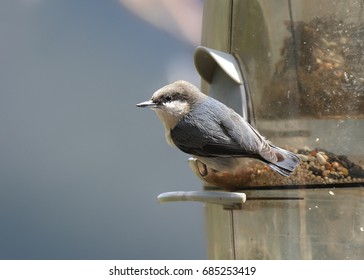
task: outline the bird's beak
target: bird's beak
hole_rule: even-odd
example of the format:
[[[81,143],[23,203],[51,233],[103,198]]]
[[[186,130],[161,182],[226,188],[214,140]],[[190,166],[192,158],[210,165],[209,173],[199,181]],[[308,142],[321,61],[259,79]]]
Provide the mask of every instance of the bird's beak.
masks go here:
[[[151,100],[147,100],[149,101],[142,102],[138,104],[135,105],[138,107],[145,108],[143,107],[150,108],[156,108],[157,106],[158,105]]]

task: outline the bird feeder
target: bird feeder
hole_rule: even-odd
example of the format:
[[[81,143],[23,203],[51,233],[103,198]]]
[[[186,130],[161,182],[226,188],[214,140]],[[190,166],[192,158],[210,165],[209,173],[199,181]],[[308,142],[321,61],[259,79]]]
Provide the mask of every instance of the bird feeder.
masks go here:
[[[241,174],[217,174],[192,158],[190,162],[193,171],[204,183],[204,191],[222,191],[232,190],[246,193],[246,201],[238,208],[224,208],[220,205],[207,203],[205,208],[208,251],[209,258],[216,259],[364,259],[364,25],[364,7],[361,1],[318,0],[293,1],[235,0],[205,0],[204,5],[202,46],[195,50],[195,65],[202,78],[202,91],[235,109],[263,135],[276,145],[299,154],[302,162],[291,176],[285,177],[275,173],[263,164],[254,160],[249,160]]]

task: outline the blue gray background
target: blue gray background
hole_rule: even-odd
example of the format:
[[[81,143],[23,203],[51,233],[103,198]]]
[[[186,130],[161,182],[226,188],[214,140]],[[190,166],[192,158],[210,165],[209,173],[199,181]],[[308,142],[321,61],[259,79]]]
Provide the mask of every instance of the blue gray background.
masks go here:
[[[188,156],[168,146],[165,141],[163,127],[153,112],[136,108],[134,104],[148,99],[155,90],[174,79],[188,79],[195,84],[199,81],[194,69],[192,56],[194,47],[145,23],[123,8],[117,1],[81,0],[0,0],[0,259],[206,259],[203,208],[199,203],[181,203],[159,204],[156,198],[162,192],[178,190],[198,190],[202,185],[193,175],[187,164]]]

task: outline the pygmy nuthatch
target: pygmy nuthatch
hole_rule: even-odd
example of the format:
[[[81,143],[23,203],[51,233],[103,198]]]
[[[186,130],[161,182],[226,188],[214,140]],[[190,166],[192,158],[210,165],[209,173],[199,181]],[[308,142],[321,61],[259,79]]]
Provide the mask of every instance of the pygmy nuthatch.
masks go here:
[[[191,84],[185,81],[177,81],[163,87],[154,93],[150,100],[137,104],[138,107],[147,107],[153,109],[156,113],[164,126],[167,141],[170,145],[175,146],[184,152],[192,155],[209,167],[216,171],[232,171],[239,166],[239,158],[246,157],[258,159],[266,164],[273,170],[284,176],[289,176],[300,162],[299,157],[293,153],[273,145],[268,141],[254,128],[237,113],[233,110],[222,103],[200,92],[198,88]]]

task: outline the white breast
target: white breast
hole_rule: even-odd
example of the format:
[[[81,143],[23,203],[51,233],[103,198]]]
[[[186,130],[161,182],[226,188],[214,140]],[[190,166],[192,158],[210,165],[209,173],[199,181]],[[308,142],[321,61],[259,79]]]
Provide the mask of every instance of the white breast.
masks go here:
[[[175,146],[171,137],[170,131],[171,133],[171,131],[178,123],[189,111],[189,105],[185,102],[177,101],[174,101],[167,103],[161,108],[155,109],[155,111],[160,120],[164,126],[165,130],[165,136],[168,144],[172,146]]]

